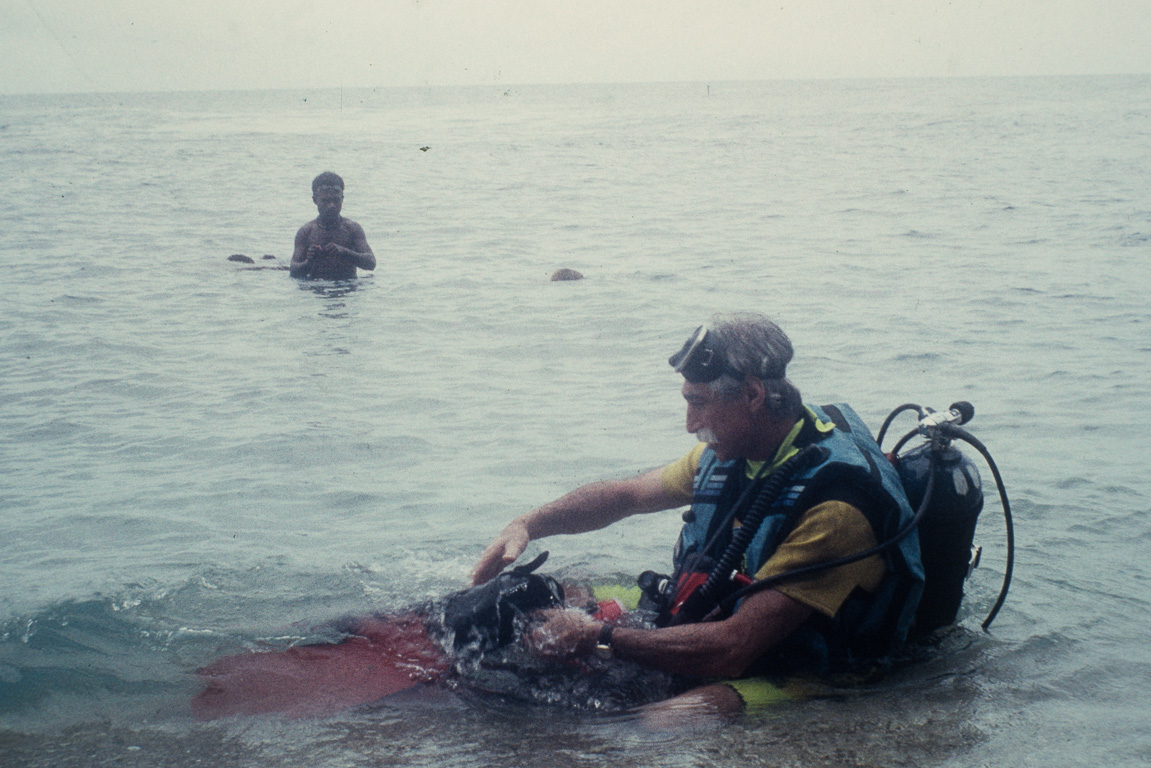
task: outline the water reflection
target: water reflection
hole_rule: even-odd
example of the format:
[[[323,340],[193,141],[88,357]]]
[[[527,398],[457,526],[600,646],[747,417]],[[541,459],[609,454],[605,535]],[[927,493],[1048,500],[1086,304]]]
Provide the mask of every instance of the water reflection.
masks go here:
[[[331,281],[299,281],[300,289],[313,292],[323,303],[319,316],[337,319],[347,319],[350,315],[346,308],[346,298],[361,288],[360,278],[353,280]]]

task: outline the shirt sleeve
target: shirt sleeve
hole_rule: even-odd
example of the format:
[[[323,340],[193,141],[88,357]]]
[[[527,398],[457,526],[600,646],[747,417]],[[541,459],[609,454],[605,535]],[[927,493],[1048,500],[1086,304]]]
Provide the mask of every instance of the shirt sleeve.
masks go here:
[[[661,483],[665,491],[685,503],[690,503],[692,496],[693,481],[699,465],[700,458],[707,444],[701,441],[681,458],[664,467],[661,477]]]
[[[831,500],[814,506],[802,515],[795,528],[756,574],[757,580],[802,567],[851,555],[876,546],[875,536],[865,516],[853,505],[841,501]],[[808,577],[785,582],[774,589],[832,618],[856,587],[872,593],[879,587],[886,572],[886,566],[878,554],[859,561],[816,573]]]

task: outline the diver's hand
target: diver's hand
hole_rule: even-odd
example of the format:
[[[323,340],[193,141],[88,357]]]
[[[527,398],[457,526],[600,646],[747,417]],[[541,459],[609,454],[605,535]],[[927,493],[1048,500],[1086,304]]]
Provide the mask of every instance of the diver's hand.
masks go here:
[[[525,550],[530,540],[530,536],[525,525],[517,520],[508,525],[504,530],[483,552],[471,575],[473,586],[477,586],[490,580],[518,558]]]
[[[569,610],[556,608],[538,612],[537,616],[543,619],[543,623],[536,626],[528,633],[526,639],[528,647],[536,654],[547,659],[561,660],[586,655],[593,650],[602,627],[601,623],[594,620],[583,610]]]

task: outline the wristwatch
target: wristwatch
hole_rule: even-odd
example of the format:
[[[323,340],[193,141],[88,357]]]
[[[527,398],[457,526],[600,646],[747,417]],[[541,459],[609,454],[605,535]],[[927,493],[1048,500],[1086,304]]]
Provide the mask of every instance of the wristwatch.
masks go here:
[[[601,628],[594,650],[595,655],[600,658],[606,660],[612,659],[614,655],[611,643],[611,638],[615,626],[609,623],[605,623]]]

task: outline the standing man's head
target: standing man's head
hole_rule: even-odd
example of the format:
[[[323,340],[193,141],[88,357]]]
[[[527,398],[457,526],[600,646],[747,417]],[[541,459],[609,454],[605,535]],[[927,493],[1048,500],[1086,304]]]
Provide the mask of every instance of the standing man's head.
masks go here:
[[[763,315],[751,313],[715,315],[708,326],[701,326],[668,362],[684,377],[683,393],[688,404],[687,429],[711,444],[722,458],[765,458],[756,454],[772,450],[764,435],[773,434],[785,426],[790,427],[803,412],[800,392],[786,377],[786,368],[793,355],[792,343],[782,329]]]
[[[342,207],[344,187],[344,181],[340,176],[332,172],[327,171],[318,175],[312,182],[313,201],[316,205],[321,223],[329,225],[338,221]]]

